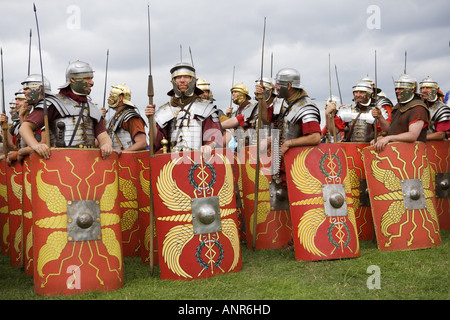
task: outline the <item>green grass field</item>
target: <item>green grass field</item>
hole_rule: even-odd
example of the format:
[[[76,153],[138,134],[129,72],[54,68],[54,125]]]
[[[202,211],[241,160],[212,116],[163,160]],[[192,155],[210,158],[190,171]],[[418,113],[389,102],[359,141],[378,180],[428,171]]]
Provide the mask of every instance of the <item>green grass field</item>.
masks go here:
[[[243,246],[242,251],[243,266],[240,271],[211,278],[193,281],[176,281],[162,280],[156,275],[151,278],[148,266],[141,264],[140,258],[124,258],[124,287],[112,292],[93,292],[80,295],[64,297],[46,297],[33,294],[33,279],[25,275],[21,268],[11,266],[8,256],[0,256],[0,300],[7,300],[128,300],[346,300],[446,300],[450,298],[449,262],[450,252],[450,231],[441,231],[442,244],[434,248],[410,251],[385,252],[378,250],[372,241],[361,241],[361,257],[353,259],[313,262],[303,262],[295,260],[294,252],[281,250],[262,250],[252,251]],[[368,289],[367,282],[372,273],[368,273],[368,266],[378,266],[381,273],[380,282],[380,289]]]

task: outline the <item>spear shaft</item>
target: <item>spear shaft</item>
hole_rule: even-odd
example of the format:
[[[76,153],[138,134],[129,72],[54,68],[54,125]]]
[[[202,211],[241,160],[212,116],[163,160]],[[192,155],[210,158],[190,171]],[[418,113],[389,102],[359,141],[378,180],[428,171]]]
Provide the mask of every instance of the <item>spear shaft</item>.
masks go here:
[[[40,65],[41,71],[42,88],[43,102],[44,122],[45,130],[49,131],[48,112],[48,107],[47,109],[45,90],[44,75],[43,71],[42,54],[41,47],[40,34],[38,20],[35,4],[33,2],[33,7],[35,15],[36,24],[38,40],[39,48]],[[45,141],[47,146],[50,147],[50,136],[49,132],[44,136],[46,137],[46,141]]]
[[[154,272],[154,225],[155,221],[154,212],[154,207],[152,185],[151,180],[149,185],[150,203],[150,209],[149,216],[150,220],[149,227],[149,236],[150,240],[149,247],[149,253],[150,275],[153,276]],[[148,89],[147,93],[149,100],[149,105],[153,105],[154,90],[153,85],[153,81],[151,69],[151,48],[150,25],[150,10],[148,4],[148,34],[149,56],[149,68],[148,85]],[[153,156],[154,140],[154,115],[148,115],[149,131],[149,151],[150,161]],[[151,165],[150,167],[150,177],[151,175]]]
[[[258,110],[257,129],[256,127],[257,133],[256,156],[255,179],[254,205],[253,224],[253,230],[252,247],[254,251],[256,247],[257,218],[258,200],[259,185],[260,165],[260,136],[261,124],[262,110],[261,106],[263,102],[264,96],[259,98],[258,99]],[[266,28],[266,16],[264,19],[264,27],[262,45],[261,70],[260,80],[260,84],[263,85],[263,76],[264,54],[264,48]]]

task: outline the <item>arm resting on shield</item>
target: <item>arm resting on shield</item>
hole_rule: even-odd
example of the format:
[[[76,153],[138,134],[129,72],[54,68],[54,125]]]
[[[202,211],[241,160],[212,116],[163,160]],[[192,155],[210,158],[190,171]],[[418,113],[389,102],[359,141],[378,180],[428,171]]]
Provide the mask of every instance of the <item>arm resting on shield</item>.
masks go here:
[[[101,133],[97,136],[97,138],[99,143],[99,147],[101,151],[102,157],[104,159],[105,159],[110,156],[110,155],[112,152],[112,142],[107,132],[105,131]]]
[[[32,122],[24,121],[21,125],[19,129],[19,133],[22,138],[29,147],[43,158],[45,159],[49,159],[50,155],[50,149],[45,143],[41,143],[37,141],[34,135],[34,132],[36,128],[36,125]]]
[[[415,142],[419,136],[425,124],[424,120],[419,120],[414,122],[409,125],[409,131],[395,135],[389,135],[378,139],[377,143],[374,143],[374,140],[371,141],[371,144],[375,146],[375,151],[379,152],[383,151],[386,145],[390,142]]]

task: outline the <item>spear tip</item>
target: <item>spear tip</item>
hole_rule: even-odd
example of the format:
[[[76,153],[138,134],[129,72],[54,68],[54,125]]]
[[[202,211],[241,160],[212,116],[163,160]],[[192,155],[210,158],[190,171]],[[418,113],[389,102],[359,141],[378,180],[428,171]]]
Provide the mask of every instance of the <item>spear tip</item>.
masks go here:
[[[34,2],[33,4],[33,9],[35,13],[36,11],[36,7]]]

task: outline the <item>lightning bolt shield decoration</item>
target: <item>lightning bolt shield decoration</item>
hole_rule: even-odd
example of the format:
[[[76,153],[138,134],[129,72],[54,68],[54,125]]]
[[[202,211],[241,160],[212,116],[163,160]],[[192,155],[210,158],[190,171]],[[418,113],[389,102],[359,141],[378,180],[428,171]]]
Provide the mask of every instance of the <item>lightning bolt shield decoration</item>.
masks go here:
[[[450,143],[449,139],[444,141],[427,141],[427,157],[429,162],[433,184],[435,188],[436,200],[436,213],[438,217],[439,225],[441,230],[450,230]]]
[[[296,260],[310,261],[360,257],[360,253],[356,222],[347,167],[345,151],[337,144],[321,144],[313,147],[298,147],[290,149],[285,155],[286,172],[295,251]]]
[[[217,149],[209,155],[203,155],[198,151],[157,155],[150,159],[152,188],[154,192],[154,203],[158,243],[159,261],[161,279],[188,280],[207,278],[220,274],[240,271],[242,264],[240,248],[233,170],[232,168],[233,154],[225,154],[222,149]]]
[[[123,263],[121,230],[118,194],[118,159],[115,153],[103,161],[99,149],[74,149],[68,148],[60,149],[52,148],[50,160],[44,160],[35,153],[31,155],[31,178],[33,206],[34,285],[35,293],[45,295],[70,295],[93,291],[113,291],[123,286]],[[75,232],[70,226],[77,225]],[[98,232],[91,228],[99,228]]]
[[[363,149],[364,161],[375,229],[378,248],[383,251],[396,250],[408,250],[438,246],[441,242],[439,225],[436,210],[436,203],[434,187],[432,181],[432,173],[427,156],[426,144],[422,142],[408,143],[401,143],[397,142],[388,144],[383,151],[379,153],[375,152],[373,147],[367,147]]]

